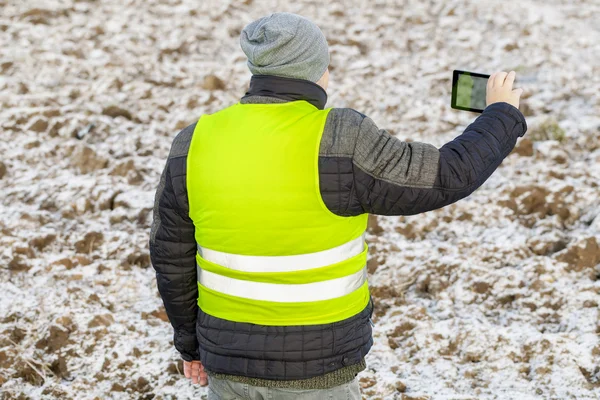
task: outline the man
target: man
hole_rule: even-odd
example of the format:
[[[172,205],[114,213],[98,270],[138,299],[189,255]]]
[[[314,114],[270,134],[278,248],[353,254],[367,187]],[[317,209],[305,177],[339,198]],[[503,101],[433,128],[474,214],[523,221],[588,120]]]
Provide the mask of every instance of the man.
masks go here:
[[[368,214],[391,215],[412,215],[443,207],[469,195],[486,181],[526,131],[526,121],[518,109],[521,89],[512,90],[515,73],[498,72],[489,78],[486,110],[458,137],[440,148],[420,142],[405,143],[378,128],[371,119],[352,109],[325,109],[329,59],[327,41],[318,27],[305,18],[290,13],[276,13],[248,24],[239,37],[253,75],[248,92],[238,103],[209,116],[205,115],[175,137],[156,195],[150,249],[158,287],[174,332],[174,345],[183,357],[185,376],[209,388],[209,399],[361,399],[356,375],[366,367],[364,358],[373,344],[370,319],[373,308],[365,270],[367,249],[364,237]]]

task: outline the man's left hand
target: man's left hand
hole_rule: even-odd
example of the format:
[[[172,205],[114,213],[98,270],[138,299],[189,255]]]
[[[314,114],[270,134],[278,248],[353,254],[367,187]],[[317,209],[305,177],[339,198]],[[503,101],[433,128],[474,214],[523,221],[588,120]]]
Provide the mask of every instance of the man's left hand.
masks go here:
[[[184,374],[186,378],[191,379],[193,384],[200,384],[200,386],[208,386],[208,378],[201,361],[193,361],[183,361],[184,370]]]

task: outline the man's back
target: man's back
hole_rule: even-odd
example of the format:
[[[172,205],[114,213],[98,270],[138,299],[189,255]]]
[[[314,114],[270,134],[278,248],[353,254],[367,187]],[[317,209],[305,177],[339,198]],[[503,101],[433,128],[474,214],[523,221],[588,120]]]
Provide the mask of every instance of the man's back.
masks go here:
[[[183,130],[175,140],[159,189],[151,238],[151,254],[163,300],[175,333],[175,345],[186,361],[201,360],[213,382],[220,382],[222,394],[248,386],[305,390],[345,390],[359,393],[354,376],[366,367],[364,359],[372,344],[370,318],[373,306],[368,293],[365,268],[366,252],[363,240],[367,214],[410,215],[442,207],[469,195],[489,177],[527,129],[522,114],[506,101],[492,104],[463,134],[440,149],[426,143],[405,143],[377,128],[371,119],[351,109],[325,109],[326,92],[311,80],[255,74],[245,97],[238,103]]]

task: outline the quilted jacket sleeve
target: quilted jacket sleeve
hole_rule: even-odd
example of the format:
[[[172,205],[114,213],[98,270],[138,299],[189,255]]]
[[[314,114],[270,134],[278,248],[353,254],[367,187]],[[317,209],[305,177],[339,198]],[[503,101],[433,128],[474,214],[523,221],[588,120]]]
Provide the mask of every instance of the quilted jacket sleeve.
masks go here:
[[[189,209],[186,186],[186,168],[187,152],[194,126],[190,126],[178,134],[174,141],[156,193],[152,228],[150,235],[150,253],[152,264],[156,272],[157,285],[169,319],[174,329],[174,345],[185,361],[199,360],[198,345],[195,330],[197,311],[197,284],[195,256],[196,248],[193,223],[189,217]]]
[[[523,136],[527,129],[524,117],[518,109],[507,103],[496,103],[489,106],[462,134],[439,149],[430,144],[418,142],[403,142],[386,131],[377,127],[371,119],[351,109],[333,109],[326,124],[320,149],[319,168],[321,194],[325,203],[331,211],[339,215],[349,216],[367,213],[382,215],[412,215],[443,207],[468,196],[485,182],[515,146],[518,137]]]
[[[514,148],[518,137],[522,137],[528,129],[523,114],[515,107],[507,103],[496,103],[487,107],[483,113],[471,124],[467,127],[463,134],[439,148],[439,159],[438,170],[431,194],[431,206],[436,208],[438,204],[444,205],[452,203],[469,195],[485,182]]]

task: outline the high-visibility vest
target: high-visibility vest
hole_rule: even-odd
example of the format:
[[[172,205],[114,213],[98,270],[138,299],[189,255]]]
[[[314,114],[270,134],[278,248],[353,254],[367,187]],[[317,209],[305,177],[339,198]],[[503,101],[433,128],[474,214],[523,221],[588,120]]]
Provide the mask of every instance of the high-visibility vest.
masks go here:
[[[198,246],[197,257],[198,305],[206,313],[226,320],[278,326],[325,324],[346,319],[362,311],[368,304],[369,294],[366,270],[367,245],[364,239],[368,214],[351,217],[338,216],[327,209],[320,194],[318,164],[320,142],[329,109],[320,110],[306,101],[300,100],[285,103],[265,104],[236,104],[211,115],[203,115],[196,124],[187,159],[187,188],[190,216],[195,226],[195,236]]]

